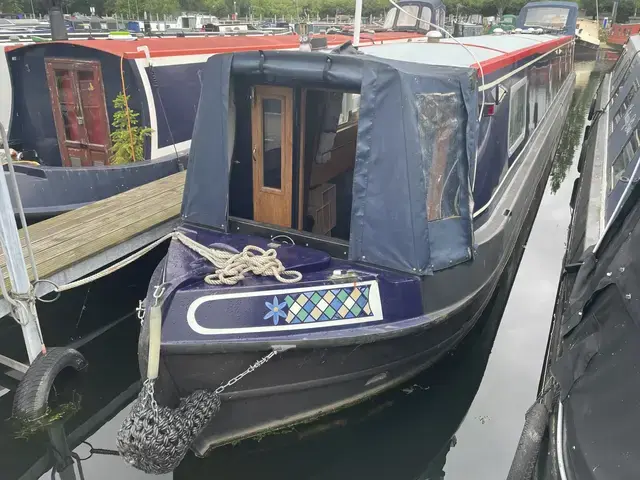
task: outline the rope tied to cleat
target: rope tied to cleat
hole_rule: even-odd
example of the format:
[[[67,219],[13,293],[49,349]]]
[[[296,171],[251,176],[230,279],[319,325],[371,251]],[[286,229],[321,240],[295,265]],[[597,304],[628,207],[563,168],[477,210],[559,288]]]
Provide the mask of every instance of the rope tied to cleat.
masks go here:
[[[189,237],[179,232],[175,232],[175,238],[188,248],[202,256],[216,267],[216,272],[205,277],[205,282],[211,285],[234,285],[245,278],[245,274],[249,272],[257,276],[272,276],[282,283],[294,283],[300,281],[302,277],[301,273],[295,270],[286,270],[282,262],[278,259],[276,250],[272,248],[267,250],[251,245],[246,246],[241,252],[233,252],[228,250],[205,246],[193,240]]]
[[[181,232],[175,231],[164,236],[138,251],[103,270],[80,280],[60,286],[55,286],[54,291],[59,293],[91,283],[121,269],[137,260],[167,240],[172,239],[179,241],[186,247],[198,254],[213,264],[216,269],[214,273],[206,276],[205,282],[212,285],[234,285],[245,278],[247,273],[262,276],[272,276],[282,283],[296,283],[302,279],[302,274],[296,270],[287,270],[277,256],[277,251],[272,248],[266,250],[254,245],[247,245],[243,250],[239,252],[226,245],[220,245],[227,248],[209,247],[199,243]],[[47,283],[53,283],[47,279]]]

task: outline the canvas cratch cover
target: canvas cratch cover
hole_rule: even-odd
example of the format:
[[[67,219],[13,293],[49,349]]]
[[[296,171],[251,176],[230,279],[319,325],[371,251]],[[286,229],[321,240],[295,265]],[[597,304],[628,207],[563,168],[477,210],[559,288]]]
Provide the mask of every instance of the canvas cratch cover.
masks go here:
[[[229,198],[229,92],[236,75],[255,84],[290,85],[361,93],[354,177],[349,259],[423,275],[472,259],[473,243],[471,177],[475,159],[478,105],[477,100],[476,71],[471,68],[448,67],[411,63],[408,58],[384,59],[358,53],[352,48],[343,48],[336,52],[247,52],[211,56],[204,71],[202,92],[193,134],[182,213],[184,221],[226,230]]]

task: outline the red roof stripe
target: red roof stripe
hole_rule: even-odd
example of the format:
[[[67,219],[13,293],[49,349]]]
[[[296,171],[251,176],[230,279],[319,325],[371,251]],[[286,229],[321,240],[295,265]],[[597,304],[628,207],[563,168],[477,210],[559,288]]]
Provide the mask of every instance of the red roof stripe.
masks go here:
[[[280,35],[276,36],[245,36],[211,37],[159,38],[143,38],[129,41],[123,40],[96,39],[92,40],[75,40],[55,42],[91,48],[129,59],[146,57],[144,52],[136,51],[138,47],[147,46],[152,57],[158,57],[223,53],[241,51],[284,49],[297,49],[300,44],[299,35]],[[384,32],[361,37],[361,44],[371,44],[385,41],[407,39],[423,36],[415,33],[403,32]],[[343,35],[326,35],[328,45],[340,45],[352,39],[352,37]],[[4,48],[7,52],[22,47],[26,45],[15,45]]]
[[[506,67],[515,63],[520,60],[536,54],[543,54],[570,43],[574,38],[570,36],[566,36],[532,46],[523,48],[512,52],[486,60],[481,62],[483,73],[486,75]],[[480,70],[476,63],[472,65],[479,71]]]

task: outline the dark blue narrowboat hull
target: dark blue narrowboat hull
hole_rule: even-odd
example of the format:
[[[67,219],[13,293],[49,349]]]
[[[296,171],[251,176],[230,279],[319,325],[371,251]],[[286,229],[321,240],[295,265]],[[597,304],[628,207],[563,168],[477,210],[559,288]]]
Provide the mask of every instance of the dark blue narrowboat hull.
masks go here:
[[[177,158],[173,155],[153,161],[144,161],[120,166],[67,168],[43,166],[15,165],[17,183],[27,222],[31,224],[81,207],[178,172],[186,168],[187,152]],[[16,205],[15,198],[12,203]]]
[[[526,240],[527,226],[535,217],[572,95],[575,75],[571,72],[540,126],[525,147],[503,186],[499,198],[476,231],[476,255],[474,261],[423,278],[339,260],[321,252],[302,247],[280,246],[279,255],[287,267],[303,270],[303,282],[293,285],[302,289],[341,289],[349,286],[326,283],[327,273],[336,268],[357,270],[359,287],[369,283],[377,285],[368,292],[371,319],[342,326],[296,330],[294,319],[262,318],[262,314],[281,300],[291,306],[286,294],[295,290],[271,280],[251,277],[242,286],[216,287],[205,285],[201,280],[205,263],[174,240],[167,257],[155,271],[147,297],[147,305],[152,301],[154,287],[172,278],[173,290],[165,295],[160,374],[156,384],[156,398],[163,405],[176,406],[181,398],[198,389],[214,390],[249,367],[277,345],[287,349],[222,393],[222,408],[191,447],[201,457],[215,447],[313,420],[320,416],[363,400],[403,382],[432,365],[459,343],[477,322],[491,298],[517,243]],[[245,244],[265,246],[267,239],[236,234],[219,234],[197,228],[183,231],[203,244],[224,243],[239,249]],[[146,320],[140,338],[139,359],[143,377],[146,371],[148,333]],[[375,318],[377,297],[381,300],[385,318]],[[265,300],[272,303],[262,313],[257,313]]]

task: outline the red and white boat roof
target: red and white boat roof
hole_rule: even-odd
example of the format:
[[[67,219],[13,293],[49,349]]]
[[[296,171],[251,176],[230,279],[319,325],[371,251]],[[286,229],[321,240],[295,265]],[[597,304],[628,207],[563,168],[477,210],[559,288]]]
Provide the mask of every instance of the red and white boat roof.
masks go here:
[[[537,54],[542,54],[571,43],[574,37],[569,36],[558,36],[543,34],[511,34],[509,35],[490,35],[456,38],[460,43],[450,38],[444,38],[436,43],[426,43],[426,38],[406,42],[368,46],[364,46],[360,49],[370,55],[391,59],[405,58],[409,61],[435,65],[469,67],[477,66],[478,60],[481,64],[485,74],[498,70],[525,58]]]
[[[151,57],[163,57],[225,53],[241,51],[298,49],[300,45],[300,37],[295,34],[290,35],[275,35],[235,36],[223,37],[217,36],[205,37],[142,38],[131,40],[110,39],[72,40],[56,42],[47,42],[46,46],[57,43],[74,45],[93,49],[130,59],[145,58],[145,52],[139,47],[147,47]],[[381,32],[373,34],[362,33],[360,45],[368,45],[426,37],[414,32]],[[353,38],[348,35],[322,35],[327,41],[328,46],[335,46],[343,44]],[[23,43],[6,47],[6,52],[25,46]]]

